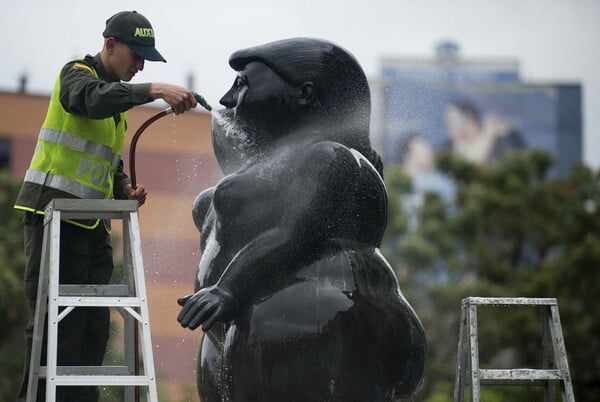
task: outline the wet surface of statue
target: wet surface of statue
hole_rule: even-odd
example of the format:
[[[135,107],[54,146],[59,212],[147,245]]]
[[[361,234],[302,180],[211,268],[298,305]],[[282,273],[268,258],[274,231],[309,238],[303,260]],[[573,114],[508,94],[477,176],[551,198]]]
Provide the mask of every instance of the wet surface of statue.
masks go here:
[[[362,69],[348,52],[326,41],[298,37],[238,51],[230,57],[230,66],[239,73],[231,89],[219,101],[226,109],[213,119],[213,146],[225,177],[214,187],[203,191],[194,202],[193,217],[201,235],[202,256],[199,267],[195,294],[179,299],[182,306],[178,319],[183,327],[204,329],[198,364],[198,388],[202,402],[391,401],[413,392],[424,376],[425,340],[423,329],[414,311],[402,295],[391,267],[378,250],[387,221],[387,201],[379,156],[372,150],[368,136],[370,109],[369,88]]]

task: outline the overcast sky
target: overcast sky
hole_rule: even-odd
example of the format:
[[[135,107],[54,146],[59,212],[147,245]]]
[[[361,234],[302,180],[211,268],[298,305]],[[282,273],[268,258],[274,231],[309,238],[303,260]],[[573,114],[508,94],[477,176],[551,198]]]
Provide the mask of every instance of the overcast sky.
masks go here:
[[[27,74],[29,92],[49,95],[61,65],[71,58],[98,52],[102,46],[102,32],[108,17],[120,10],[136,10],[146,16],[154,26],[158,48],[169,63],[146,63],[145,69],[132,82],[161,81],[185,85],[190,72],[195,78],[195,88],[214,106],[234,81],[235,73],[227,66],[229,55],[235,50],[289,37],[306,36],[328,39],[351,51],[359,61],[370,78],[379,75],[381,58],[414,56],[433,57],[435,45],[444,40],[453,40],[459,44],[462,58],[496,57],[519,60],[522,80],[535,83],[579,83],[583,86],[584,124],[584,160],[596,169],[600,166],[600,0],[334,0],[234,0],[218,1],[186,0],[154,1],[105,0],[101,2],[57,0],[3,1],[0,13],[0,91],[17,90],[20,75]]]

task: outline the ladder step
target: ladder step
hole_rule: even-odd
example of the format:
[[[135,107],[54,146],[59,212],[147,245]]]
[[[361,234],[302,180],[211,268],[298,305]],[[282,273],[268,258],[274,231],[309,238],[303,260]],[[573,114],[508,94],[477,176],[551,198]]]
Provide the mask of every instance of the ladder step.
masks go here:
[[[120,284],[104,285],[59,285],[59,296],[109,296],[114,297],[119,296],[123,297],[130,296],[129,291],[129,286]]]
[[[52,201],[51,210],[45,212],[48,217],[52,209],[61,211],[61,215],[62,219],[122,219],[124,214],[136,212],[138,207],[137,201],[127,200],[92,200],[70,199],[56,199]]]
[[[154,383],[154,379],[147,376],[137,376],[133,375],[127,376],[94,376],[84,375],[82,376],[69,375],[65,376],[59,376],[55,377],[54,382],[57,386],[68,385],[68,386],[87,385],[94,385],[99,386],[103,385],[108,386],[148,386]]]
[[[479,378],[481,382],[489,385],[496,384],[508,385],[512,384],[517,385],[516,382],[525,383],[543,383],[550,380],[561,380],[565,378],[561,371],[556,369],[525,369],[522,368],[518,369],[479,369]]]
[[[508,298],[478,297],[470,297],[463,300],[463,303],[470,305],[500,306],[554,306],[558,304],[555,298],[528,298],[524,297]]]
[[[57,376],[94,376],[92,375],[101,376],[124,376],[132,374],[131,369],[127,366],[56,366]],[[47,366],[39,366],[39,378],[47,378]]]
[[[141,301],[139,297],[117,297],[95,296],[90,297],[70,296],[62,296],[56,298],[56,305],[61,306],[88,307],[139,307],[144,300]]]

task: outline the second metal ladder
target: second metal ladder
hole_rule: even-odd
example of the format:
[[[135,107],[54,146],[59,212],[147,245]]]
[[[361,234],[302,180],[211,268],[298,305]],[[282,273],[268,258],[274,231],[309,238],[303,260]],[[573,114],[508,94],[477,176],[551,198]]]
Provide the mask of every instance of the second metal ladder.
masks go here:
[[[554,383],[559,382],[561,386],[562,401],[575,402],[568,365],[566,352],[559,315],[557,302],[555,298],[499,298],[469,297],[462,301],[458,348],[458,356],[454,394],[454,402],[462,402],[466,386],[470,385],[472,402],[480,402],[480,385],[536,385],[544,387],[544,402],[554,401]],[[543,367],[538,369],[523,368],[503,369],[480,369],[478,335],[478,321],[477,306],[497,306],[502,307],[523,306],[537,307],[542,309],[542,326]]]
[[[27,401],[35,401],[40,378],[46,380],[46,401],[55,402],[56,386],[80,386],[84,385],[125,386],[125,401],[139,400],[138,392],[141,386],[147,390],[147,402],[158,402],[149,319],[149,315],[143,268],[136,201],[109,200],[56,199],[49,203],[45,212],[44,235],[29,377],[27,396]],[[64,285],[59,283],[60,229],[61,219],[103,219],[123,221],[123,244],[124,284],[94,285]],[[124,321],[124,366],[57,366],[58,323],[76,307],[108,307],[118,309]],[[46,312],[48,326],[46,367],[40,365],[41,351]],[[143,365],[143,374],[138,374],[138,350],[140,346]]]

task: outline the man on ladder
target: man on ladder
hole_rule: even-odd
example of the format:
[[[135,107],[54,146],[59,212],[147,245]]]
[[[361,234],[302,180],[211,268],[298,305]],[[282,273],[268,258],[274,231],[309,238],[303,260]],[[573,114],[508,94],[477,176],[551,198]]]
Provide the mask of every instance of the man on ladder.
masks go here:
[[[24,282],[31,313],[25,333],[27,351],[22,385],[19,400],[24,401],[26,397],[43,235],[43,217],[45,205],[56,198],[109,199],[124,199],[137,200],[141,206],[147,197],[143,186],[132,187],[131,182],[124,172],[121,154],[125,138],[127,109],[161,98],[172,107],[175,113],[182,113],[196,106],[193,92],[180,86],[162,83],[127,84],[138,71],[143,70],[145,60],[154,61],[166,61],[156,49],[153,29],[149,21],[136,11],[122,11],[108,19],[103,33],[104,44],[100,53],[69,62],[62,68],[51,97],[46,118],[41,128],[33,157],[15,204],[16,209],[24,211],[24,238],[26,262]],[[61,223],[60,282],[71,284],[108,284],[113,270],[112,249],[106,223],[98,221],[70,221]],[[104,358],[109,334],[109,308],[77,308],[60,322],[58,341],[58,365],[80,366],[100,366]],[[97,387],[92,386],[58,387],[56,401],[98,402],[99,396]],[[45,401],[45,387],[39,386],[37,401]],[[45,359],[45,346],[41,357]]]

